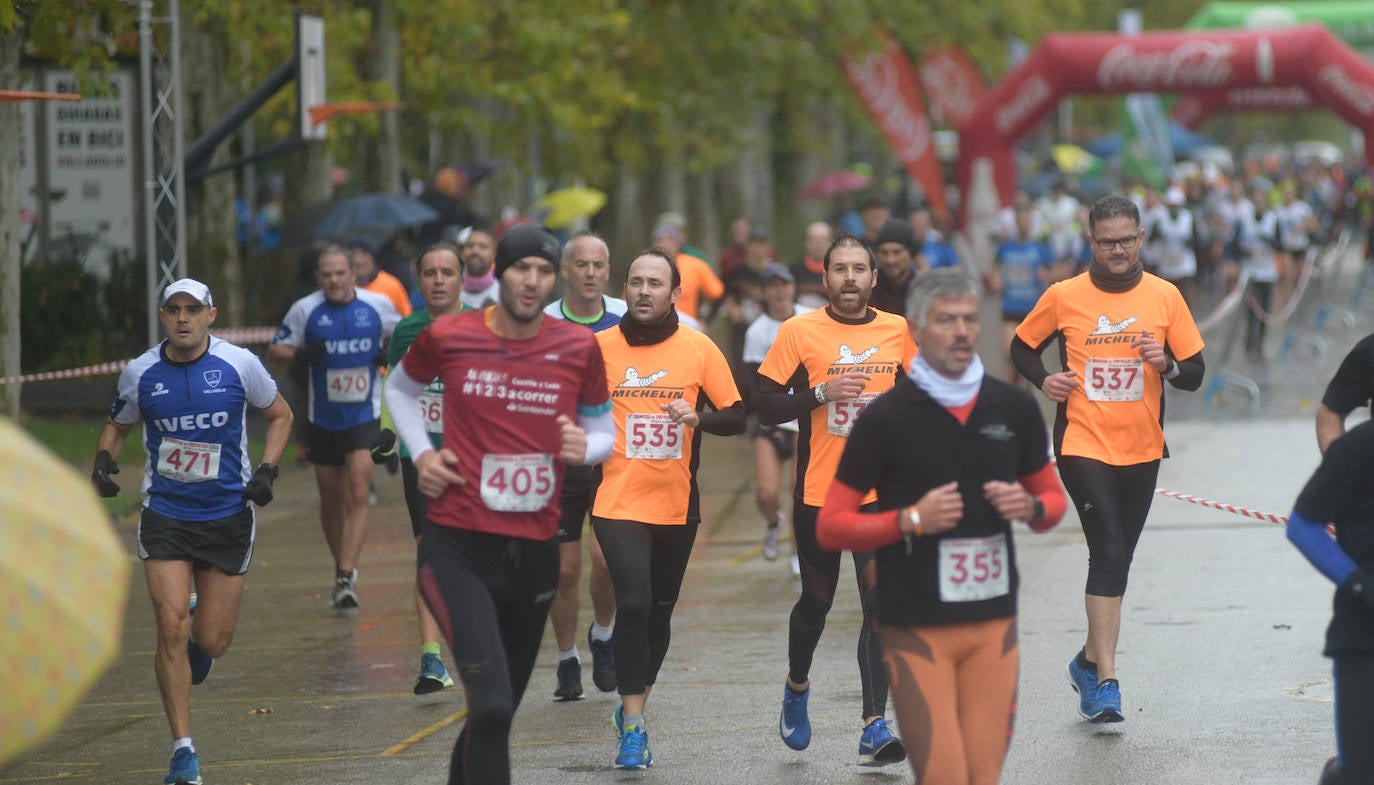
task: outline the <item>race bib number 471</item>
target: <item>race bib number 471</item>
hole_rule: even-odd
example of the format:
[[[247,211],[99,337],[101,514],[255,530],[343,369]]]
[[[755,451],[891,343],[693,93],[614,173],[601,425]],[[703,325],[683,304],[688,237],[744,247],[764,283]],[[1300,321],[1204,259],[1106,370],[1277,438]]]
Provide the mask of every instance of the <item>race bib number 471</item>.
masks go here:
[[[190,483],[204,482],[216,479],[219,474],[221,445],[183,440],[163,436],[158,449],[157,474],[179,482]]]
[[[484,455],[482,460],[480,494],[483,503],[491,510],[502,512],[533,512],[543,509],[553,497],[556,481],[552,454],[530,454],[498,455],[492,454]]]

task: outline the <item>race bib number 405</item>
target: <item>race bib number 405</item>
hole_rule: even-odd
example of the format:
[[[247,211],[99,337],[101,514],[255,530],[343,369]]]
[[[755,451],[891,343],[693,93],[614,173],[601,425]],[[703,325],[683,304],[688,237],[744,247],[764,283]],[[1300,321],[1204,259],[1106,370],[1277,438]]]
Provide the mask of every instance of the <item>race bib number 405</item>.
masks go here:
[[[556,481],[552,454],[530,454],[500,455],[484,455],[482,461],[480,495],[483,502],[490,510],[502,512],[533,512],[543,509],[553,497]]]
[[[939,583],[941,600],[947,602],[967,602],[991,599],[1009,593],[1009,564],[1007,558],[1005,537],[1001,535],[982,538],[954,538],[941,540],[939,554]]]
[[[855,399],[848,401],[833,401],[828,404],[827,413],[827,433],[847,438],[851,433],[854,421],[868,404],[878,397],[878,393],[862,393]]]
[[[682,458],[683,425],[672,421],[668,414],[633,413],[626,416],[625,434],[627,458],[636,459],[674,460]]]
[[[327,401],[341,403],[354,403],[368,400],[370,391],[371,369],[367,367],[342,369],[326,369]]]
[[[1093,401],[1116,402],[1137,401],[1142,399],[1144,384],[1143,361],[1137,358],[1092,358],[1086,363],[1084,384],[1087,398]]]
[[[164,436],[158,448],[157,474],[179,482],[190,483],[204,482],[216,479],[219,473],[221,445],[182,440]]]

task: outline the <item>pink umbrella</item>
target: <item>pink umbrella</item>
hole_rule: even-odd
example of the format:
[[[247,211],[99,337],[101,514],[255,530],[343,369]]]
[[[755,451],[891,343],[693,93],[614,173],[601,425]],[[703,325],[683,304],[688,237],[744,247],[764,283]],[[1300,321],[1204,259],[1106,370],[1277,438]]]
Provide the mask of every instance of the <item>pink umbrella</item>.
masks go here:
[[[838,196],[863,190],[871,184],[871,177],[863,175],[847,169],[828,172],[819,176],[808,184],[801,192],[801,198],[820,198]]]

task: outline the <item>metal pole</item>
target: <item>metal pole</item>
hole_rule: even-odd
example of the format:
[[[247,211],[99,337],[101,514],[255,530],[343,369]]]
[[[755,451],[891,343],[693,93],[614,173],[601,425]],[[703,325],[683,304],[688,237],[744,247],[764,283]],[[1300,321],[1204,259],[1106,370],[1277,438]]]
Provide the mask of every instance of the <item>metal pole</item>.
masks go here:
[[[157,260],[159,244],[156,229],[156,173],[157,161],[154,155],[154,121],[152,48],[153,44],[151,13],[153,0],[140,0],[139,7],[140,70],[141,94],[143,110],[143,144],[145,261],[147,320],[147,333],[149,346],[157,342],[159,333],[157,315],[157,297],[158,265]]]
[[[183,101],[180,60],[179,0],[170,0],[171,39],[169,43],[171,54],[171,92],[174,97],[172,165],[174,169],[174,200],[176,235],[171,269],[165,271],[170,275],[166,283],[187,276],[186,243],[186,217],[183,120]]]

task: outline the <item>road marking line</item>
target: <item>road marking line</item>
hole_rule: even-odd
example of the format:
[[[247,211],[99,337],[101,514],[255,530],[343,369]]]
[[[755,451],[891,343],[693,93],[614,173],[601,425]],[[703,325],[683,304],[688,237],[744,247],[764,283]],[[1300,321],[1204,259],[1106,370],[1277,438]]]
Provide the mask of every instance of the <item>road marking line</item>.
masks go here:
[[[460,720],[466,716],[467,709],[463,708],[415,734],[403,741],[385,750],[380,755],[384,757],[397,755],[435,732]]]

